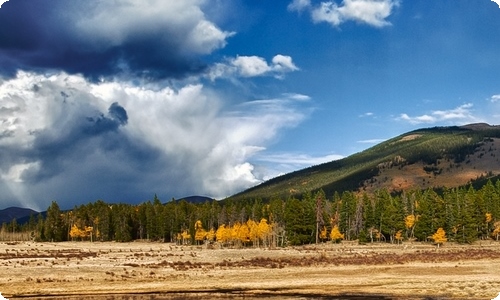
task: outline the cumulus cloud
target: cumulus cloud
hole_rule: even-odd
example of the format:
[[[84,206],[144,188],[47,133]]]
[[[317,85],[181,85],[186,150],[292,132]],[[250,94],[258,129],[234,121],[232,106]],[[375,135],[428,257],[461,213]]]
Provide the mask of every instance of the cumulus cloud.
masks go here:
[[[279,54],[274,56],[270,64],[263,58],[258,56],[238,56],[235,58],[226,59],[226,62],[222,63],[218,63],[213,66],[208,73],[208,77],[212,80],[219,78],[246,77],[266,76],[271,75],[281,79],[285,73],[296,71],[300,69],[292,62],[292,57]]]
[[[386,20],[391,14],[394,8],[399,6],[399,0],[343,0],[340,5],[333,1],[328,1],[322,2],[318,5],[313,5],[310,0],[295,0],[288,5],[288,9],[291,11],[299,11],[308,10],[314,23],[326,22],[334,26],[338,26],[347,21],[353,21],[370,25],[376,27],[382,27],[392,24]]]
[[[495,95],[491,96],[490,101],[492,102],[496,102],[500,101],[500,93],[499,95]]]
[[[0,188],[2,192],[2,203],[45,209],[51,200],[57,200],[64,207],[76,202],[94,201],[99,198],[112,202],[122,201],[136,202],[148,199],[152,195],[181,197],[194,193],[220,198],[242,190],[262,181],[265,175],[256,173],[250,159],[263,150],[284,129],[296,126],[308,115],[306,95],[288,94],[278,98],[258,100],[231,106],[215,92],[200,84],[190,84],[178,88],[168,87],[154,88],[138,87],[126,82],[89,82],[83,76],[58,73],[50,76],[20,71],[15,78],[0,81]]]
[[[224,31],[208,20],[202,10],[205,1],[197,0],[178,1],[174,0],[119,0],[113,1],[91,0],[86,1],[46,0],[34,1],[12,0],[0,10],[0,61],[3,75],[14,76],[18,70],[44,70],[48,69],[61,70],[72,74],[81,73],[90,78],[111,77],[119,73],[155,79],[173,77],[177,78],[205,71],[206,66],[199,58],[225,46],[227,38],[234,33]]]
[[[477,122],[478,120],[473,114],[473,104],[468,103],[460,106],[456,108],[448,110],[439,110],[433,111],[429,114],[426,114],[418,116],[410,116],[405,113],[401,114],[397,119],[399,120],[408,122],[412,124],[420,124],[425,123],[430,124],[439,122],[456,123],[464,123]]]

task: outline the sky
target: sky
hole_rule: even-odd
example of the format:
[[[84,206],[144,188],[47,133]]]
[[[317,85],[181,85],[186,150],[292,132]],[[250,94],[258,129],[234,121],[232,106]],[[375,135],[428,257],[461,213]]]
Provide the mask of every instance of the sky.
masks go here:
[[[201,195],[221,199],[279,175],[348,156],[406,132],[420,128],[481,122],[500,124],[500,1],[480,0],[274,0],[73,0],[0,0],[0,209],[15,205],[44,211],[54,200],[64,209],[101,199],[107,202],[142,203],[157,195],[163,202],[193,195]]]

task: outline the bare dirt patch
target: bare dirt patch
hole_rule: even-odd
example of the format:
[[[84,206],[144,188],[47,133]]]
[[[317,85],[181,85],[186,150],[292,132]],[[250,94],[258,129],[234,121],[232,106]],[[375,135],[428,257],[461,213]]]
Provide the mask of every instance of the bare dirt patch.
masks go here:
[[[108,243],[67,242],[63,243],[0,243],[0,292],[10,300],[28,296],[40,298],[45,295],[69,297],[73,295],[94,295],[156,293],[195,295],[271,295],[275,296],[308,295],[336,296],[361,295],[382,295],[395,299],[493,299],[500,291],[500,244],[491,242],[464,247],[450,244],[438,250],[430,244],[407,244],[399,245],[377,244],[362,245],[352,244],[327,244],[279,249],[207,249],[201,246],[179,246],[168,244],[137,242],[133,243]]]

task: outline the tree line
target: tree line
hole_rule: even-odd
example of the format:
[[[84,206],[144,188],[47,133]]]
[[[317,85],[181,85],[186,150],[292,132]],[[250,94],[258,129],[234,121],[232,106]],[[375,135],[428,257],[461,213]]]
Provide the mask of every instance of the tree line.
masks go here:
[[[266,202],[260,199],[211,201],[197,204],[182,200],[163,203],[155,195],[153,199],[137,205],[121,203],[110,204],[100,200],[62,212],[56,201],[52,202],[44,215],[33,216],[24,224],[18,224],[16,220],[2,224],[0,233],[28,233],[31,239],[39,241],[59,241],[78,240],[126,242],[134,240],[173,242],[184,244],[216,243],[226,246],[274,246],[297,245],[331,241],[356,240],[362,243],[382,242],[399,243],[406,240],[425,242],[435,240],[438,235],[441,241],[451,241],[465,243],[488,239],[498,240],[500,236],[500,181],[489,181],[479,189],[472,186],[437,191],[432,189],[408,191],[392,194],[384,188],[371,194],[354,192],[335,193],[329,200],[322,190],[286,199],[275,197]]]

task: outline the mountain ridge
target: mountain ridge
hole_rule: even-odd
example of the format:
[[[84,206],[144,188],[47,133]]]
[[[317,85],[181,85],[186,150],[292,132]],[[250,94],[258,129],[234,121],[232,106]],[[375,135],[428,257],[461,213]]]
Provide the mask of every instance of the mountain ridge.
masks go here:
[[[483,178],[493,178],[500,175],[500,126],[483,123],[474,123],[461,126],[453,126],[422,128],[399,135],[360,152],[341,159],[299,170],[277,177],[227,198],[232,199],[256,198],[269,199],[273,197],[299,197],[305,193],[323,190],[329,198],[336,192],[341,193],[345,191],[370,192],[384,187],[393,192],[400,192],[407,189],[446,188],[462,186]]]
[[[8,223],[15,219],[18,221],[27,218],[31,215],[35,215],[40,213],[36,211],[28,208],[14,207],[9,207],[4,209],[0,210],[0,224],[5,223],[3,222]]]

